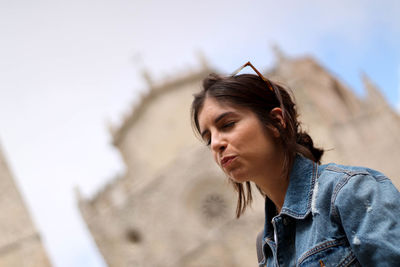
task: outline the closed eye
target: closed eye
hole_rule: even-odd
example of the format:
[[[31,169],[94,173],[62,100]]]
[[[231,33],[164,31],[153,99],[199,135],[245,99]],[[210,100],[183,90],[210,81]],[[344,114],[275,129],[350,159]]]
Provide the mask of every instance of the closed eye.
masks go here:
[[[233,127],[234,126],[236,122],[234,121],[230,122],[227,123],[222,125],[223,130],[224,129],[227,129]]]
[[[233,127],[236,123],[236,121],[231,121],[226,123],[225,123],[220,126],[220,130],[222,131],[226,131]],[[209,132],[207,131],[206,130],[203,134],[203,139],[208,147],[209,145],[210,147],[212,139]]]
[[[210,146],[211,142],[211,135],[208,133],[206,133],[203,137],[204,143],[207,145],[205,146]]]

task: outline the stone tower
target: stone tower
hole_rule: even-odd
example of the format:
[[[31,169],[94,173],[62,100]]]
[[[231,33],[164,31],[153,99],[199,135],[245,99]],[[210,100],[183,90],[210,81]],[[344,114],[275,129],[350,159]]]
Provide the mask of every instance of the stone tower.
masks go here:
[[[257,193],[253,206],[238,220],[234,219],[236,197],[227,180],[213,162],[207,148],[194,138],[190,124],[189,111],[193,93],[199,91],[202,79],[213,70],[203,63],[203,68],[183,75],[178,75],[171,80],[158,84],[150,84],[149,92],[127,117],[119,128],[112,131],[114,144],[121,153],[127,167],[124,176],[113,180],[91,199],[84,199],[78,195],[80,211],[109,267],[144,266],[162,266],[187,267],[256,266],[255,236],[263,227],[263,200]],[[400,166],[396,164],[400,154],[400,118],[386,103],[376,87],[368,79],[364,78],[368,93],[366,99],[359,99],[345,86],[312,58],[288,59],[280,52],[278,62],[266,75],[289,86],[297,100],[304,126],[319,145],[329,150],[324,157],[324,162],[333,161],[344,164],[367,165],[387,173],[399,187]]]
[[[50,262],[44,249],[41,242],[40,236],[31,219],[28,211],[14,181],[10,170],[0,147],[0,211],[0,267],[47,267],[51,266]]]

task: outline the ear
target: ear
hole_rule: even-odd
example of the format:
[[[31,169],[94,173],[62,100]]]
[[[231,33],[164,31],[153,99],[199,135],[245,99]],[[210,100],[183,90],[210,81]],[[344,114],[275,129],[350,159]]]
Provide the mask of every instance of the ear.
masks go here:
[[[284,128],[286,128],[286,124],[283,118],[283,113],[281,108],[277,107],[275,108],[274,108],[270,111],[270,115],[275,119],[278,120],[280,125]],[[279,137],[279,132],[276,128],[276,133],[274,130],[274,135],[275,137]]]

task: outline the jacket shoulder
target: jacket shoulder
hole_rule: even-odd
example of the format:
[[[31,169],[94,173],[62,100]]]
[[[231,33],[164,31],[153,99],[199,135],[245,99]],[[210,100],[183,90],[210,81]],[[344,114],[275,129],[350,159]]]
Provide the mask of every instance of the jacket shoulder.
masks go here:
[[[365,167],[357,166],[350,166],[337,164],[333,163],[318,166],[320,170],[319,172],[319,176],[328,176],[335,179],[348,179],[352,177],[359,176],[368,176],[376,180],[376,181],[389,180],[389,178],[381,172],[376,170]]]

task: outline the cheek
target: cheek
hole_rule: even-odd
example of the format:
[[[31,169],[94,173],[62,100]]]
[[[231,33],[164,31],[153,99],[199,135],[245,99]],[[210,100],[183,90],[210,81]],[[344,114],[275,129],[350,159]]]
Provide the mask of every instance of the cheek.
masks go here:
[[[249,152],[253,158],[252,159],[256,161],[260,160],[264,160],[268,159],[275,154],[276,150],[275,138],[273,133],[269,136],[263,132],[260,131],[251,135],[251,140],[248,144],[248,148]]]

